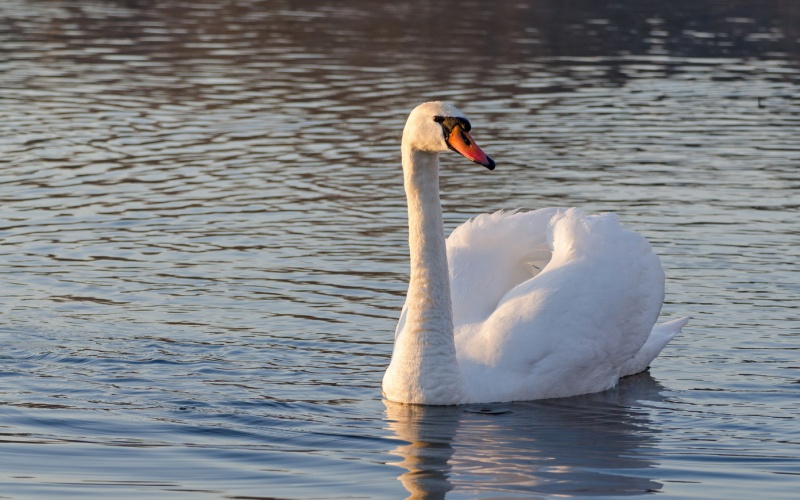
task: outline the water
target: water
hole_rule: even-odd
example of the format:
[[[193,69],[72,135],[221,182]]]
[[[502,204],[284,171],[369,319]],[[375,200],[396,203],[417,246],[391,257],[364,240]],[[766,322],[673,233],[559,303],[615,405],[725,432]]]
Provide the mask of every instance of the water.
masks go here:
[[[15,498],[441,498],[659,495],[663,498],[795,498],[800,481],[800,388],[798,278],[800,10],[794,3],[769,0],[649,3],[637,2],[415,2],[387,5],[351,0],[334,2],[6,0],[0,4],[0,299],[4,307],[0,325],[0,496]],[[453,156],[443,158],[443,199],[448,230],[469,217],[501,208],[567,206],[619,213],[624,224],[648,236],[669,276],[663,320],[689,314],[693,321],[646,372],[605,393],[561,400],[451,408],[417,408],[383,402],[379,387],[407,282],[406,216],[397,149],[406,114],[419,101],[446,98],[457,102],[473,121],[475,138],[499,163],[493,173]]]

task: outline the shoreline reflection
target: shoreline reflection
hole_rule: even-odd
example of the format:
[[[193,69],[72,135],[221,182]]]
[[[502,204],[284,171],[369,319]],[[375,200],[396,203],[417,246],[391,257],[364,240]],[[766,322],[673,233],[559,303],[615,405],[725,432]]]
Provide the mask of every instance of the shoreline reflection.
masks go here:
[[[555,400],[451,407],[430,407],[395,403],[385,400],[387,427],[396,437],[409,442],[391,451],[402,460],[390,464],[406,469],[398,478],[409,493],[409,498],[444,498],[449,491],[468,491],[471,496],[480,496],[481,492],[517,496],[534,494],[583,495],[636,495],[660,490],[662,486],[648,471],[658,464],[652,459],[659,432],[641,402],[661,402],[663,387],[646,372],[622,380],[616,388],[602,393]]]

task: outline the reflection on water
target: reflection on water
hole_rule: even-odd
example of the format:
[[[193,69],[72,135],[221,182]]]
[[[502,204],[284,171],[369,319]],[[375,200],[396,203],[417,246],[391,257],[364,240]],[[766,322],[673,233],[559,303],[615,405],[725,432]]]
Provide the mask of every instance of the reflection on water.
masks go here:
[[[384,400],[386,406],[389,430],[400,439],[409,443],[397,447],[392,453],[400,457],[402,461],[392,464],[407,469],[399,478],[403,485],[410,494],[411,498],[443,497],[445,493],[453,489],[450,479],[451,461],[454,453],[453,442],[463,409],[458,407],[427,407],[415,405],[405,405]]]
[[[658,432],[644,409],[632,411],[631,407],[661,401],[661,387],[647,372],[623,380],[619,387],[606,393],[548,401],[462,407],[429,407],[401,404],[385,401],[389,431],[408,443],[392,451],[403,460],[394,464],[407,470],[399,478],[412,498],[440,498],[453,489],[468,492],[473,497],[489,496],[574,495],[587,494],[609,496],[634,495],[658,491],[663,486],[652,478],[651,470],[657,465],[651,455],[658,442]]]
[[[5,0],[0,3],[0,353],[0,494],[21,497],[310,497],[487,496],[660,494],[709,499],[743,495],[795,498],[798,462],[797,336],[799,169],[800,3],[777,0],[727,0],[655,2],[578,0],[397,2],[282,0]],[[407,283],[406,215],[398,150],[404,117],[419,101],[451,98],[469,115],[480,143],[499,163],[492,173],[443,157],[443,200],[447,229],[476,214],[502,208],[578,205],[589,211],[616,211],[624,224],[648,236],[668,271],[665,318],[689,314],[694,320],[653,365],[650,376],[608,393],[561,401],[459,409],[417,409],[381,403],[380,386]]]

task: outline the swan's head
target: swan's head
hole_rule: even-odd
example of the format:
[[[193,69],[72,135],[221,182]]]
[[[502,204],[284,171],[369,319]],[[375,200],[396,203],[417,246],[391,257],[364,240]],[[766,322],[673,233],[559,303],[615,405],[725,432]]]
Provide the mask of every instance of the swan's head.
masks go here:
[[[471,127],[470,123],[456,107],[448,103],[436,101],[422,104],[416,107],[409,116],[403,132],[403,142],[404,146],[421,151],[433,152],[437,153],[452,150],[457,152],[472,161],[486,167],[492,171],[495,167],[495,162],[479,148],[469,133]]]

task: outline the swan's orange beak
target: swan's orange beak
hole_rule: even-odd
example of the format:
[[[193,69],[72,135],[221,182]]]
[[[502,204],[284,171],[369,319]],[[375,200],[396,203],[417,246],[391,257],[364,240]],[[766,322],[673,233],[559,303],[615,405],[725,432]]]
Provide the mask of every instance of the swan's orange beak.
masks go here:
[[[494,160],[484,153],[477,145],[466,130],[459,124],[454,126],[446,140],[449,147],[470,160],[484,166],[490,170],[494,169],[496,164]]]

